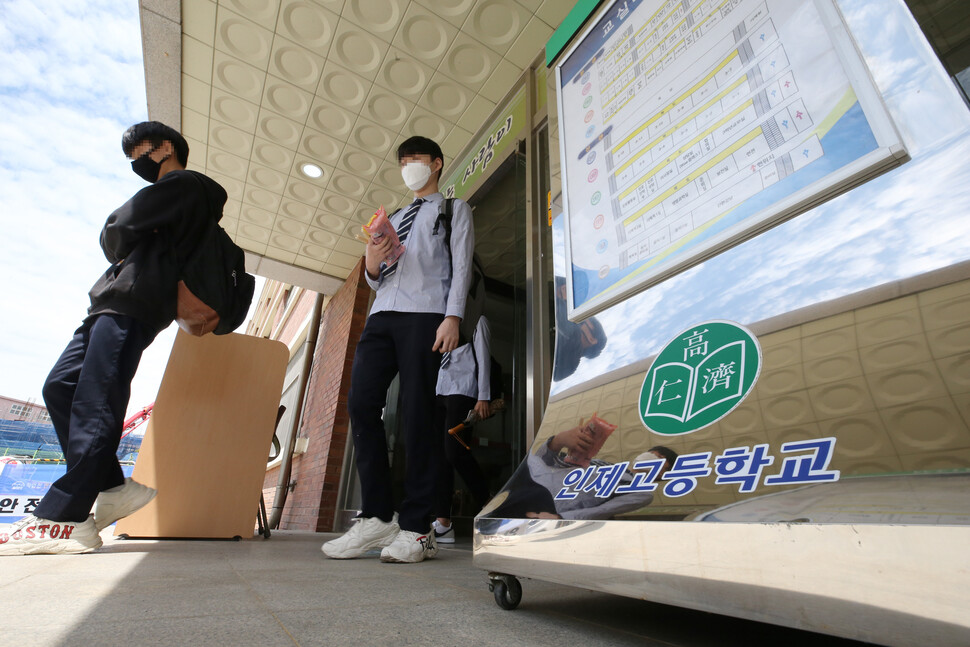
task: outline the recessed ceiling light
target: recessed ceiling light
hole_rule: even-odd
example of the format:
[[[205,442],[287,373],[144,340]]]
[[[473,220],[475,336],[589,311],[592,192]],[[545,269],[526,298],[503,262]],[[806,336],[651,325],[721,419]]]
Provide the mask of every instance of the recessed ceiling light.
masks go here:
[[[308,163],[304,163],[301,167],[302,173],[311,178],[318,178],[322,176],[323,170],[318,166],[314,164]]]

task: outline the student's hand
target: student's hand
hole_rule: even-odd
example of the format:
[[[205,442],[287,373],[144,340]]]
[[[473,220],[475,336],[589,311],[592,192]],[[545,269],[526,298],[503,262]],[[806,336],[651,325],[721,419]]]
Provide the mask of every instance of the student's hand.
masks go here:
[[[489,418],[492,414],[491,409],[490,402],[486,400],[480,400],[475,404],[474,409],[482,420]]]
[[[370,239],[365,247],[365,264],[366,270],[372,279],[376,280],[380,273],[380,266],[391,250],[391,240],[386,236],[381,236],[379,240],[375,242],[373,237]]]
[[[454,350],[457,347],[459,338],[459,318],[455,316],[447,316],[439,326],[437,330],[435,342],[432,348],[433,351],[442,353]]]
[[[582,423],[570,429],[560,432],[551,438],[549,445],[550,449],[554,452],[558,452],[564,447],[572,451],[581,452],[587,452],[591,449],[593,442],[593,437]]]

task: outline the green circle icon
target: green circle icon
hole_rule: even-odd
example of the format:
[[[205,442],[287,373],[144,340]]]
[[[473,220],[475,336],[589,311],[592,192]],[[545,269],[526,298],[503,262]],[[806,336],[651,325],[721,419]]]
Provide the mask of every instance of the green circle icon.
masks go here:
[[[684,330],[664,346],[654,361],[643,382],[639,403],[640,419],[650,431],[663,435],[677,435],[691,433],[717,422],[738,406],[751,391],[760,373],[762,361],[761,349],[754,335],[746,328],[733,322],[716,320],[697,324]]]

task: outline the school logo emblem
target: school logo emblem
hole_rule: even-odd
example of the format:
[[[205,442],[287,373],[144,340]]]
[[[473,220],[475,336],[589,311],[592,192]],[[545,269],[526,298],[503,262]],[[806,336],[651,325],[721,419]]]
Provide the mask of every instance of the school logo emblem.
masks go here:
[[[641,420],[650,431],[664,435],[679,435],[693,432],[715,423],[736,408],[751,391],[760,373],[762,362],[761,348],[753,334],[741,325],[726,321],[708,321],[685,329],[663,347],[647,373],[641,388],[639,411]]]

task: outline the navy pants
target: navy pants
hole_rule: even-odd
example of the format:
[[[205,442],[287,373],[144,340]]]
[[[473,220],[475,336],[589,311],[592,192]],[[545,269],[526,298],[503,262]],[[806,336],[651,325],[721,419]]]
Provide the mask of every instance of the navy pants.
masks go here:
[[[434,428],[435,387],[442,354],[431,350],[444,315],[431,313],[378,312],[369,316],[355,352],[352,369],[348,406],[362,496],[362,516],[391,521],[394,511],[391,476],[386,435],[382,417],[389,387],[395,375],[400,374],[402,408],[401,412],[406,458],[404,497],[399,510],[399,524],[402,530],[424,533],[429,531],[435,496],[438,459],[441,447],[439,430]]]
[[[475,398],[457,395],[437,396],[436,425],[442,438],[442,455],[439,461],[438,475],[438,491],[435,509],[435,517],[451,519],[452,513],[452,500],[454,489],[454,474],[456,470],[469,489],[476,507],[476,512],[484,507],[488,500],[488,487],[487,480],[481,468],[471,451],[447,432],[462,422],[477,402]],[[460,434],[467,444],[469,437],[469,430],[465,429]]]
[[[154,339],[156,332],[132,318],[120,315],[104,314],[85,319],[51,371],[43,388],[43,396],[67,464],[67,473],[54,482],[33,513],[36,517],[54,521],[82,522],[86,520],[99,493],[124,483],[124,477],[116,455],[130,396],[130,385],[144,350]]]

